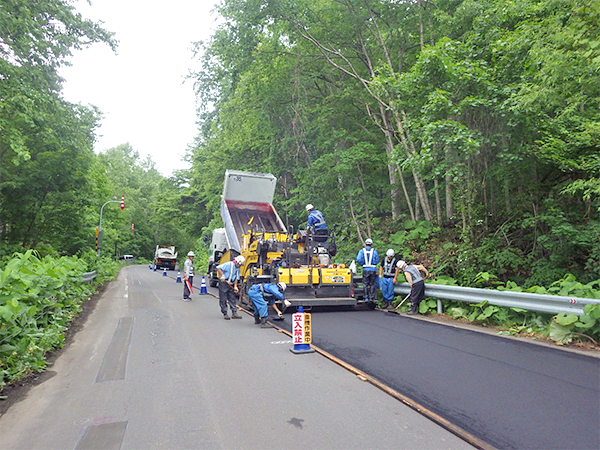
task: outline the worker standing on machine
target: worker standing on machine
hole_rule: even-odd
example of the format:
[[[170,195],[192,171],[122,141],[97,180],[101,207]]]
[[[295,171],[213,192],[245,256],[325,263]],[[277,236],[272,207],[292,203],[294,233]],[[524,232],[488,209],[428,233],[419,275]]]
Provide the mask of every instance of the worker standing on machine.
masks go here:
[[[255,324],[261,324],[261,328],[267,328],[268,306],[272,305],[277,314],[279,319],[282,319],[283,311],[280,311],[275,302],[279,300],[283,301],[285,305],[284,311],[291,303],[285,299],[284,293],[287,285],[283,282],[278,282],[277,284],[267,283],[261,283],[253,285],[248,291],[248,295],[254,306],[254,312]]]
[[[389,248],[386,253],[386,257],[381,262],[379,268],[379,275],[381,282],[381,289],[383,300],[383,308],[386,309],[391,307],[394,299],[394,286],[396,282],[399,269],[397,265],[398,260],[394,257],[395,253],[393,249]]]
[[[313,204],[309,204],[305,206],[308,213],[307,226],[307,233],[310,229],[314,230],[314,236],[318,236],[315,240],[322,242],[327,241],[328,229],[324,217],[321,211],[315,210]]]
[[[240,278],[240,273],[239,269],[245,262],[244,256],[240,255],[231,260],[217,266],[217,272],[219,279],[219,303],[221,311],[225,320],[229,320],[227,305],[231,310],[232,314],[231,318],[236,319],[241,319],[242,317],[238,314],[237,303],[237,295],[239,292],[238,282]]]
[[[376,302],[377,265],[379,262],[378,252],[372,247],[373,243],[372,239],[369,238],[365,240],[365,247],[358,252],[356,260],[357,263],[362,266],[363,270],[364,300],[368,302]]]

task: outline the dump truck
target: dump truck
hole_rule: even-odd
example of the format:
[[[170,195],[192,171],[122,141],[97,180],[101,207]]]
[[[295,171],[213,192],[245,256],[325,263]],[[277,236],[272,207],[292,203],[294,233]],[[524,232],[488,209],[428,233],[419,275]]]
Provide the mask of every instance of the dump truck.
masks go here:
[[[354,306],[363,301],[353,296],[353,275],[348,267],[343,264],[334,263],[332,259],[336,253],[334,233],[330,232],[326,235],[313,235],[309,230],[289,231],[272,205],[277,180],[272,174],[226,170],[221,205],[221,215],[224,225],[224,236],[226,243],[219,259],[219,265],[242,254],[245,258],[245,263],[240,269],[242,285],[242,303],[250,304],[246,294],[251,285],[263,282],[285,282],[287,286],[285,296],[293,305],[308,308],[315,306]]]
[[[177,254],[174,246],[157,245],[155,251],[153,263],[154,268],[158,269],[165,268],[169,270],[175,270],[176,265],[177,261]]]

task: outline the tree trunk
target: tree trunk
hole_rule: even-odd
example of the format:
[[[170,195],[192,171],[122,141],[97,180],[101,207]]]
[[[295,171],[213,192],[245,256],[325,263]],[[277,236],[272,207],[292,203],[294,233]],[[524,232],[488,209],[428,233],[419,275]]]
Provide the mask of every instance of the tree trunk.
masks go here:
[[[437,223],[440,224],[442,223],[441,200],[440,201],[439,187],[439,182],[437,178],[434,179],[435,192],[436,214],[437,219]]]

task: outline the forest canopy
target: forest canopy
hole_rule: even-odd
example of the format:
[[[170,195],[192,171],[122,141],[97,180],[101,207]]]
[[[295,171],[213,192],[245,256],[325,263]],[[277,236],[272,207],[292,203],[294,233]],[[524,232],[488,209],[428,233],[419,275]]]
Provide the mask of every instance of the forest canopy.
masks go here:
[[[223,21],[210,40],[196,45],[202,69],[194,74],[198,96],[202,102],[200,142],[194,152],[191,184],[211,212],[216,210],[223,172],[229,168],[273,173],[279,178],[277,205],[291,224],[303,223],[305,203],[311,203],[324,212],[329,223],[337,223],[344,244],[355,250],[369,236],[382,248],[395,245],[405,258],[430,263],[437,273],[452,276],[467,283],[484,269],[503,279],[515,279],[528,284],[547,284],[569,272],[589,281],[600,278],[600,256],[598,210],[600,155],[600,4],[587,0],[464,1],[280,0],[260,1],[223,0],[217,7]],[[420,242],[405,240],[414,229],[427,229]]]

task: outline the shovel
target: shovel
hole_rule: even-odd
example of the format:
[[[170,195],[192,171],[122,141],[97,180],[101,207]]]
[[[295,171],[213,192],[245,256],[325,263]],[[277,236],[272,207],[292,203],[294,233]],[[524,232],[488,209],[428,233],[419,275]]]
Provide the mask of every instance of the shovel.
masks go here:
[[[386,311],[386,314],[390,313],[391,314],[399,314],[398,310],[406,300],[410,297],[410,293],[405,296],[405,298],[400,302],[402,303],[398,304],[394,310],[388,311]]]

